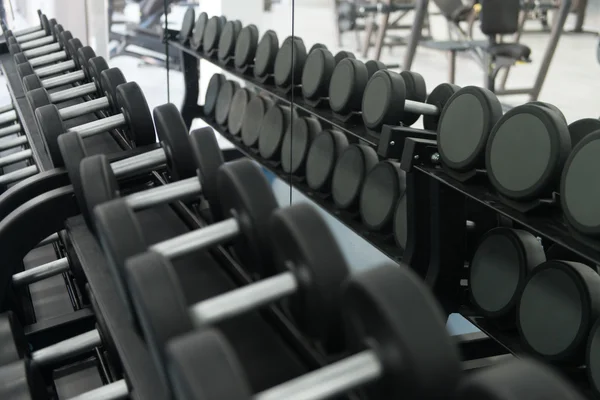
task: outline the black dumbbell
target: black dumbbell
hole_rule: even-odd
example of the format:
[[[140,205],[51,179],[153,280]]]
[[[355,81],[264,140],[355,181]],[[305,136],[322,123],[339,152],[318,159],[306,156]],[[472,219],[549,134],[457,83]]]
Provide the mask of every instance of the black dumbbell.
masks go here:
[[[50,399],[42,375],[42,370],[48,367],[88,352],[99,346],[103,345],[105,332],[95,329],[36,351],[29,351],[23,330],[14,317],[9,314],[5,314],[0,317],[0,333],[2,340],[3,358],[7,363],[0,366],[0,379],[3,383],[0,388],[0,397],[5,399],[20,397],[31,399]],[[127,383],[122,379],[73,398],[81,400],[90,398],[107,400],[112,399],[122,399],[127,397],[129,391]]]
[[[38,13],[39,21],[39,25],[34,25],[28,28],[21,29],[17,31],[8,30],[6,25],[3,20],[2,22],[1,22],[3,30],[7,33],[11,32],[10,33],[15,36],[18,37],[44,30],[44,24],[42,19],[42,15],[43,15],[39,9],[37,12]]]
[[[83,47],[79,39],[74,39],[67,30],[59,34],[63,38],[56,44],[60,46],[61,50],[47,54],[32,58],[27,56],[23,53],[18,52],[14,53],[14,58],[17,65],[17,71],[21,77],[21,78],[32,73],[30,69],[23,70],[24,67],[18,67],[22,64],[30,65],[31,69],[45,65],[69,59],[73,59],[73,60],[77,66],[76,54],[76,50]]]
[[[344,58],[355,58],[353,54],[348,52],[341,52],[334,56],[328,49],[323,46],[316,47],[312,47],[306,59],[302,73],[301,81],[303,97],[308,100],[315,103],[321,99],[329,97],[329,88],[332,75],[337,64]],[[376,61],[368,61],[366,64],[368,70],[370,63],[376,63]],[[381,68],[385,68],[382,64]]]
[[[289,308],[292,318],[306,335],[320,344],[331,354],[345,349],[338,295],[350,272],[337,243],[326,222],[314,206],[304,203],[277,210],[270,220],[269,229],[275,249],[278,267],[277,271],[268,271],[270,276],[244,287],[227,292],[189,306],[183,300],[180,284],[171,272],[173,267],[168,259],[155,252],[143,253],[128,259],[126,269],[128,288],[135,299],[134,303],[148,347],[154,354],[158,369],[166,374],[164,351],[169,340],[193,329],[200,329],[217,324],[222,321],[276,302],[289,297]],[[163,303],[164,313],[156,314],[157,291],[175,300],[167,304]]]
[[[44,138],[50,155],[55,166],[63,166],[64,162],[58,146],[57,138],[62,134],[69,131],[76,131],[84,138],[117,128],[125,128],[129,139],[138,146],[155,143],[155,135],[152,120],[148,106],[142,91],[135,82],[124,83],[118,86],[113,84],[117,79],[124,78],[120,72],[108,73],[114,68],[101,72],[101,85],[105,90],[105,98],[93,100],[93,105],[88,102],[79,104],[70,109],[74,111],[72,115],[81,115],[101,105],[105,107],[110,106],[116,114],[84,124],[72,127],[67,129],[63,123],[63,117],[67,112],[72,113],[67,108],[59,110],[55,105],[48,105],[38,108],[35,112],[40,131]]]
[[[154,166],[166,163],[171,177],[175,182],[126,196],[127,204],[136,209],[142,209],[154,205],[188,198],[203,193],[210,199],[214,199],[211,178],[204,178],[205,174],[214,175],[223,162],[222,156],[211,128],[201,129],[189,135],[180,113],[173,104],[168,103],[155,108],[153,113],[158,137],[161,141],[162,149],[158,149],[110,164],[105,155],[96,155],[83,159],[76,155],[84,153],[82,142],[79,136],[59,137],[59,145],[64,156],[67,168],[81,210],[88,223],[93,209],[98,205],[119,197],[117,177],[146,171],[150,160]],[[126,165],[125,169],[119,165]],[[74,153],[75,157],[70,156]]]
[[[16,44],[20,47],[21,51],[29,50],[43,46],[45,46],[57,41],[55,27],[57,23],[55,19],[48,20],[46,16],[44,15],[41,17],[44,21],[44,33],[47,35],[31,40],[20,40],[23,38],[14,36],[15,35],[8,31],[5,35],[8,45]]]
[[[225,398],[269,400],[299,398],[310,400],[331,398],[354,389],[361,389],[366,398],[376,399],[387,398],[437,399],[448,398],[449,393],[455,393],[462,371],[457,350],[446,329],[446,316],[428,287],[410,268],[392,263],[385,264],[353,274],[341,291],[337,293],[339,305],[338,311],[345,319],[345,334],[352,346],[350,355],[312,372],[256,394],[253,393],[235,353],[223,336],[214,329],[199,330],[171,341],[166,348],[169,378],[177,387],[176,393],[218,393],[217,397],[209,395],[202,397],[207,400]],[[309,231],[302,234],[310,236],[313,232]],[[287,228],[293,231],[296,227]]]
[[[34,31],[27,33],[22,33],[23,31],[14,32],[10,30],[5,31],[4,35],[7,40],[12,37],[15,38],[18,43],[23,43],[39,39],[52,34],[52,26],[45,14],[39,14],[40,24],[39,28]],[[56,23],[55,19],[53,22]]]
[[[275,58],[273,70],[275,84],[279,87],[286,89],[294,85],[301,85],[302,73],[307,56],[306,48],[302,39],[297,36],[292,38],[288,38],[284,41]]]

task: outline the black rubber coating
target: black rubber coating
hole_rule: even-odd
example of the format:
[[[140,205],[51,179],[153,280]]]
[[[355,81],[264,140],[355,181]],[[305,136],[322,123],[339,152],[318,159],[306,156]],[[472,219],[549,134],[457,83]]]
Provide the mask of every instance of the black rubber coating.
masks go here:
[[[26,97],[32,109],[35,110],[40,107],[47,105],[52,104],[50,97],[46,89],[42,88],[36,89],[30,91],[26,93]]]
[[[234,64],[236,68],[242,68],[253,63],[257,51],[259,35],[258,28],[252,24],[243,28],[238,36],[236,43],[234,55]]]
[[[600,161],[597,156],[600,149],[600,130],[589,134],[575,146],[568,158],[562,172],[560,191],[561,206],[565,217],[570,225],[580,233],[596,237],[600,235],[600,211],[597,206],[600,196],[598,188],[598,182],[592,172],[597,170],[600,166]]]
[[[14,55],[21,54],[22,54],[22,52],[21,47],[17,44],[12,44],[10,45],[9,46],[9,52]]]
[[[280,104],[276,104],[267,111],[263,119],[259,133],[258,147],[261,157],[271,160],[276,160],[280,157],[281,147],[285,133],[290,129],[292,122],[292,111],[290,107]]]
[[[10,38],[9,36],[7,42],[9,46],[14,45],[18,45],[18,43],[15,37],[14,36],[10,36]]]
[[[489,135],[492,130],[502,115],[502,107],[496,96],[486,89],[473,86],[466,87],[459,90],[450,85],[440,86],[433,91],[440,89],[440,95],[449,99],[440,116],[438,128],[438,148],[442,163],[451,169],[459,171],[467,171],[485,167],[485,151]]]
[[[591,329],[588,341],[586,355],[586,359],[587,371],[590,383],[593,390],[596,395],[600,395],[600,320],[598,320]]]
[[[348,139],[343,133],[335,130],[325,130],[316,136],[312,143],[308,152],[306,163],[306,178],[308,186],[315,191],[330,192],[333,173],[337,159],[348,145]]]
[[[78,38],[74,38],[67,41],[66,52],[70,58],[74,61],[77,67],[77,68],[81,68],[81,66],[77,57],[77,52],[79,49],[83,47],[83,45],[79,39]]]
[[[138,147],[156,143],[156,136],[153,122],[149,108],[144,95],[141,89],[136,82],[128,82],[117,87],[117,102],[121,107],[121,111],[125,117],[126,123],[124,128],[135,147]]]
[[[61,46],[62,49],[62,44],[60,43],[62,39],[60,35],[64,30],[63,26],[59,24],[55,24],[53,28],[53,34],[55,41],[59,43]]]
[[[217,98],[215,113],[215,119],[217,123],[223,127],[227,125],[229,112],[230,110],[232,100],[235,93],[240,87],[238,83],[234,81],[227,81],[222,84]]]
[[[82,213],[87,222],[89,227],[93,226],[92,218],[92,214],[97,205],[103,204],[119,197],[119,187],[116,177],[106,156],[102,154],[87,157],[81,161],[80,166],[81,187],[84,198],[84,203],[80,205]]]
[[[345,349],[343,341],[344,333],[339,292],[349,275],[349,270],[339,246],[323,216],[315,206],[307,203],[299,203],[274,212],[270,222],[271,234],[278,239],[278,245],[275,250],[276,254],[276,265],[283,266],[290,265],[299,282],[298,291],[289,297],[289,309],[297,325],[304,334],[324,345],[328,352]],[[286,267],[280,268],[272,273],[288,271]]]
[[[60,44],[62,49],[68,53],[68,43],[73,37],[70,31],[64,31],[59,34],[60,39],[58,44]]]
[[[268,29],[263,35],[258,45],[254,62],[254,76],[261,78],[273,73],[274,64],[279,48],[279,43],[276,32]]]
[[[355,209],[358,207],[360,195],[363,184],[368,172],[378,163],[378,157],[376,152],[371,146],[354,144],[347,147],[338,158],[335,167],[332,180],[332,196],[336,206],[341,209]]]
[[[326,45],[325,45],[321,43],[315,43],[309,50],[309,54],[313,51],[320,48],[325,49],[327,49]]]
[[[476,250],[470,263],[469,272],[469,281],[470,297],[473,304],[484,316],[495,318],[512,313],[513,321],[518,299],[522,291],[528,276],[537,266],[546,261],[543,246],[534,235],[526,231],[501,227],[491,230],[483,237]]]
[[[376,351],[386,372],[373,384],[365,387],[365,397],[374,399],[410,397],[422,399],[439,399],[448,398],[448,393],[454,393],[461,375],[461,369],[457,347],[446,329],[447,314],[443,312],[429,287],[410,268],[400,267],[395,262],[386,262],[378,267],[366,269],[353,273],[342,294],[343,314],[347,323],[346,333],[350,336],[349,341],[352,345],[351,352],[360,351],[371,343],[374,349],[386,348],[391,350],[383,352]],[[406,324],[408,316],[418,316],[418,324]]]
[[[181,27],[178,36],[179,43],[186,44],[189,40],[195,25],[195,11],[194,7],[188,7],[184,15]]]
[[[103,95],[106,96],[109,102],[112,113],[119,113],[122,106],[117,100],[117,88],[118,86],[127,82],[122,72],[119,68],[109,68],[109,69],[102,71],[100,75],[100,84],[103,90]]]
[[[398,125],[403,115],[404,104],[407,93],[407,87],[401,75],[395,72],[387,70],[379,70],[369,80],[366,86],[362,100],[362,117],[367,128],[379,131],[384,124],[393,125]]]
[[[53,165],[56,167],[64,166],[64,164],[57,140],[60,135],[67,131],[63,124],[58,108],[54,104],[35,109],[36,122],[43,137],[46,148],[52,160]]]
[[[272,249],[271,245],[272,241],[271,233],[268,224],[269,219],[278,206],[270,185],[260,168],[251,159],[240,159],[227,163],[221,167],[217,176],[217,182],[219,197],[224,214],[228,217],[236,217],[240,228],[240,235],[234,239],[234,247],[237,256],[246,261],[246,265],[251,266],[259,276],[267,277],[270,270],[274,271]]]
[[[173,180],[179,180],[195,176],[198,167],[195,161],[188,138],[188,131],[182,116],[175,105],[171,103],[167,103],[156,107],[153,111],[154,123],[156,128],[156,132],[166,156],[166,165]]]
[[[104,90],[102,86],[101,76],[102,72],[109,69],[109,67],[106,61],[103,57],[94,57],[88,61],[88,70],[90,82],[96,83],[97,92],[98,96],[104,96]]]
[[[411,71],[402,71],[400,74],[404,81],[406,90],[406,100],[410,100],[422,103],[426,101],[427,97],[427,90],[425,80],[422,75]],[[401,120],[405,126],[411,126],[420,118],[421,114],[417,113],[403,112]]]
[[[394,239],[396,243],[401,249],[405,249],[407,245],[408,241],[408,216],[407,212],[408,208],[408,199],[406,194],[400,196],[400,198],[397,203],[395,212],[394,213],[394,222],[393,229]]]
[[[169,367],[168,372],[173,392],[179,399],[216,399],[221,398],[225,399],[238,400],[251,398],[254,391],[251,387],[243,367],[238,359],[235,351],[230,345],[225,337],[216,329],[203,329],[201,330],[193,330],[189,333],[178,337],[168,342],[166,349]],[[229,384],[220,379],[215,379],[214,376],[221,377],[228,376],[228,382],[235,382],[235,384]]]
[[[223,24],[219,17],[213,16],[207,22],[203,37],[203,50],[206,54],[218,48],[219,43],[219,39],[221,34]]]
[[[33,68],[29,62],[27,62],[23,63],[17,64],[17,71],[20,77],[23,78],[29,75],[35,75],[35,72]]]
[[[99,307],[95,297],[88,284],[87,290],[96,322],[96,328],[100,336],[103,349],[104,349],[111,367],[111,372],[113,371],[117,374],[123,374],[122,364],[116,344],[111,334],[103,312]],[[85,279],[85,273],[81,270],[81,279]]]
[[[358,60],[347,58],[337,64],[332,75],[329,88],[329,101],[331,109],[335,112],[341,114],[347,114],[361,109],[361,104],[367,83],[368,79],[368,72],[364,63]]]
[[[52,28],[46,15],[42,14],[40,17],[41,21],[41,26],[44,30],[47,36],[52,34]]]
[[[83,159],[87,157],[83,140],[77,132],[66,132],[58,137],[58,144],[64,163],[65,168],[68,174],[78,204],[85,204],[85,198],[82,189],[82,178],[80,172],[80,164]]]
[[[486,149],[486,165],[489,179],[492,184],[502,195],[515,200],[529,200],[541,197],[551,196],[552,191],[556,190],[559,182],[561,172],[571,149],[571,144],[569,132],[567,125],[561,118],[547,108],[526,104],[514,108],[507,112],[498,122],[490,134]]]
[[[406,189],[406,177],[404,171],[400,169],[399,163],[387,160],[379,163],[369,171],[365,179],[360,196],[360,213],[363,223],[369,230],[378,231],[386,231],[391,229],[397,202],[404,193]]]
[[[309,117],[300,117],[293,120],[293,131],[286,132],[282,143],[280,156],[282,168],[284,172],[300,176],[304,176],[305,172],[307,155],[312,142],[315,136],[323,130],[318,119]]]
[[[439,132],[439,125],[443,115],[447,104],[454,94],[461,89],[459,86],[447,83],[443,83],[435,87],[428,97],[426,103],[436,106],[440,111],[440,115],[423,115],[423,122],[424,128],[435,132]],[[497,117],[495,121],[500,118],[502,114],[502,110],[500,102],[492,92],[482,89],[480,95],[488,99],[484,109],[489,109],[493,115],[493,117]],[[493,124],[487,131],[488,132],[492,130]]]
[[[96,57],[94,50],[89,46],[84,46],[77,50],[77,61],[84,73],[87,80],[91,81],[89,69],[89,60]]]
[[[206,127],[194,130],[190,134],[190,145],[193,157],[197,166],[197,171],[201,184],[202,190],[202,194],[209,204],[213,220],[218,221],[223,218],[223,214],[219,200],[219,195],[217,187],[217,176],[219,168],[225,163],[214,132],[211,127]]]
[[[571,139],[571,143],[573,148],[583,139],[590,133],[600,130],[600,119],[590,118],[585,118],[573,122],[568,126]]]
[[[378,71],[381,70],[386,69],[386,65],[382,62],[377,60],[369,60],[365,62],[366,69],[367,68],[369,79]]]
[[[208,14],[205,12],[201,12],[196,20],[192,35],[189,43],[191,48],[195,50],[201,49],[203,40],[204,33],[208,20]]]
[[[352,52],[346,51],[340,51],[334,56],[335,64],[336,65],[342,60],[347,58],[354,59],[356,58],[354,54]]]
[[[220,61],[224,61],[235,55],[234,54],[237,39],[240,32],[237,28],[237,24],[234,23],[234,21],[228,21],[224,26],[219,39],[218,58]]]
[[[565,261],[547,261],[536,268],[530,276],[522,293],[519,303],[517,324],[522,341],[526,349],[551,361],[572,363],[578,365],[583,362],[584,350],[590,328],[600,314],[600,277],[592,268],[580,263]]]
[[[272,100],[257,94],[247,105],[242,124],[241,136],[244,144],[249,147],[256,147],[258,143],[262,121],[269,108],[273,106],[274,102]]]
[[[557,399],[584,400],[583,396],[564,378],[556,372],[552,367],[532,359],[522,358],[513,358],[487,368],[482,368],[467,376],[462,380],[457,392],[457,398],[464,400],[479,400],[483,399],[506,400],[513,400],[516,394],[527,399]]]
[[[14,57],[15,64],[21,64],[27,62],[28,62],[26,57],[21,53],[22,54],[16,54]]]
[[[228,130],[232,135],[236,136],[240,135],[242,128],[243,120],[245,113],[247,105],[254,95],[248,89],[244,88],[238,88],[235,93],[231,101],[227,124]]]
[[[567,124],[568,122],[566,118],[560,109],[554,105],[550,103],[538,101],[535,101],[527,103],[530,104],[541,106],[546,108],[556,113],[562,119],[563,119]]]
[[[205,115],[209,117],[213,117],[215,112],[217,102],[217,98],[221,89],[221,87],[227,80],[224,75],[220,74],[214,74],[210,80],[206,91],[204,107],[203,108]]]
[[[23,78],[23,85],[26,92],[36,89],[43,88],[43,85],[40,78],[36,75],[35,74],[31,74],[26,76]]]
[[[291,85],[297,85],[301,84],[302,76],[302,72],[307,56],[306,48],[302,40],[298,38],[298,39],[285,42],[279,50],[276,57],[274,67],[274,76],[275,84],[281,87],[287,87]]]
[[[333,55],[325,48],[318,48],[311,51],[307,57],[303,70],[302,77],[302,90],[303,96],[307,99],[313,100],[328,97],[329,91],[329,83],[335,67],[335,61]]]

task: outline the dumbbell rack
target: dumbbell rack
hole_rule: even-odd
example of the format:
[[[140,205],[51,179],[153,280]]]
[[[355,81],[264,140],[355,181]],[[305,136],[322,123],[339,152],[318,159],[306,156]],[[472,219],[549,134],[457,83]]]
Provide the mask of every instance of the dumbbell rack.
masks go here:
[[[600,242],[581,237],[568,229],[558,213],[520,212],[506,203],[486,185],[462,183],[439,168],[436,157],[437,147],[435,133],[406,127],[384,127],[381,134],[373,135],[362,124],[341,122],[334,119],[331,111],[312,107],[304,102],[301,94],[284,93],[273,84],[265,84],[257,80],[250,74],[244,74],[182,44],[176,38],[179,31],[169,30],[165,33],[170,47],[181,54],[185,91],[181,111],[188,128],[195,117],[201,119],[234,145],[240,151],[295,188],[391,259],[403,262],[421,274],[431,286],[438,299],[449,314],[458,312],[483,332],[457,338],[465,359],[510,354],[516,355],[525,353],[517,333],[503,331],[477,313],[470,305],[466,286],[460,285],[468,276],[464,263],[468,257],[463,245],[469,240],[465,223],[468,218],[467,210],[480,216],[478,227],[483,232],[492,228],[499,217],[530,231],[548,241],[562,246],[587,260],[593,265],[600,265]],[[397,159],[406,173],[408,220],[408,243],[404,250],[395,245],[390,235],[368,232],[355,215],[336,208],[331,200],[311,190],[306,183],[284,173],[277,163],[263,158],[254,150],[248,147],[203,112],[203,107],[198,104],[200,69],[200,60],[209,62],[228,74],[242,80],[251,87],[294,109],[299,115],[315,117],[327,129],[335,129],[345,134],[350,143],[366,144],[374,148],[382,159]],[[579,373],[564,367],[563,372],[573,377],[576,384],[592,398],[587,380]]]
[[[105,258],[95,237],[87,227],[80,212],[64,169],[53,168],[42,137],[35,122],[33,111],[23,95],[22,83],[15,71],[14,62],[5,45],[0,50],[0,58],[3,70],[8,78],[8,85],[24,130],[30,138],[31,148],[40,160],[42,173],[30,178],[17,189],[0,194],[0,214],[5,202],[13,204],[10,215],[4,214],[0,221],[0,250],[3,255],[3,266],[0,278],[7,279],[22,266],[22,259],[41,239],[55,232],[65,229],[61,236],[71,264],[79,264],[85,273],[89,292],[93,293],[94,312],[86,307],[62,317],[29,325],[25,328],[28,342],[36,349],[94,328],[94,323],[102,323],[107,329],[114,341],[124,373],[133,388],[132,399],[168,398],[145,343],[133,327],[122,300],[116,294],[116,287]],[[324,365],[328,362],[319,350],[310,345],[288,318],[277,308],[269,307],[259,313],[276,336],[280,337],[292,364],[311,370]],[[107,153],[109,160],[114,161],[156,148],[158,144],[132,149],[125,135],[119,130],[112,130],[109,135],[99,135],[94,138],[94,153]],[[253,280],[222,246],[211,250],[210,254],[235,286],[247,285]],[[176,203],[166,207],[171,215],[165,215],[165,220],[171,219],[184,230],[197,229],[205,225],[204,221],[184,203]],[[125,184],[129,187],[141,184],[164,185],[168,180],[160,169],[135,179],[128,180]],[[239,156],[237,152],[227,152],[223,155],[226,160]],[[107,371],[102,379],[110,381],[111,375]],[[106,117],[104,112],[97,112],[95,118]],[[34,310],[30,298],[27,310]],[[36,317],[31,314],[29,321],[34,322]],[[82,293],[82,297],[89,299],[88,293]],[[24,198],[29,201],[16,203]],[[21,205],[17,211],[15,204]],[[36,229],[30,229],[35,223]]]

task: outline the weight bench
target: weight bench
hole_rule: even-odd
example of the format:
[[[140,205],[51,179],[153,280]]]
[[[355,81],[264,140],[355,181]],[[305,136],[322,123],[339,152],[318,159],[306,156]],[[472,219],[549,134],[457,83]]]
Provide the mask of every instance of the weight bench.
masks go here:
[[[455,40],[445,41],[437,41],[432,40],[420,42],[420,45],[424,47],[436,50],[444,51],[448,53],[449,57],[448,83],[455,84],[456,66],[456,59],[457,53],[461,52],[472,51],[478,49],[485,49],[488,45],[486,41],[459,41]]]

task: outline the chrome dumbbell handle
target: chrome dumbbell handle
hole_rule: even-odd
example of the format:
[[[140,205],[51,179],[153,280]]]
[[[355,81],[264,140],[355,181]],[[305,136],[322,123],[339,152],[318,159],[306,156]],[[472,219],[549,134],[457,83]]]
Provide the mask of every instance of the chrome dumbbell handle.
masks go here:
[[[82,138],[88,137],[108,130],[117,128],[123,126],[126,122],[124,114],[118,114],[104,118],[84,124],[77,126],[67,130],[68,131],[74,131],[78,133]]]
[[[68,100],[80,97],[91,94],[96,92],[96,85],[93,83],[87,83],[73,88],[53,93],[49,95],[51,103],[57,103]],[[84,104],[88,104],[91,102],[81,103]]]
[[[46,36],[41,38],[29,41],[20,45],[22,51],[23,50],[29,50],[38,47],[50,44],[54,42],[54,37],[52,36]]]
[[[26,136],[19,136],[19,137],[12,139],[4,140],[0,141],[0,151],[4,151],[18,146],[23,145],[28,143],[28,140]]]
[[[42,27],[38,25],[39,26],[34,26],[16,31],[12,32],[16,39],[23,36],[26,35],[40,31],[44,30],[43,29]]]
[[[67,400],[117,400],[124,399],[129,397],[129,392],[128,387],[126,381],[123,379],[109,384],[87,392],[69,399]]]
[[[38,168],[34,165],[32,165],[7,174],[1,175],[0,178],[0,185],[6,185],[20,180],[25,179],[38,173]]]
[[[174,200],[182,200],[188,197],[196,195],[201,192],[201,183],[197,177],[194,177],[178,181],[128,195],[125,197],[127,204],[135,210],[140,210],[159,204],[169,203]]]
[[[60,361],[83,353],[101,345],[102,343],[100,335],[97,330],[93,330],[44,348],[33,352],[31,355],[32,360],[39,365],[46,365]]]
[[[42,56],[29,59],[28,61],[32,67],[35,67],[48,64],[55,62],[66,60],[68,57],[66,51],[60,51],[53,53]]]
[[[11,111],[15,108],[14,107],[12,103],[7,104],[2,106],[0,106],[0,114],[10,111]]]
[[[59,113],[62,119],[64,120],[80,116],[88,113],[92,113],[98,111],[109,108],[110,104],[107,97],[100,97],[102,98],[95,99],[82,103],[60,109]],[[84,137],[82,131],[79,129],[76,130]],[[97,121],[103,121],[107,118],[104,118]],[[85,124],[77,127],[78,128],[89,124]],[[106,130],[105,128],[99,132]],[[111,127],[106,129],[112,129]]]
[[[44,67],[39,68],[34,70],[34,72],[40,79],[48,76],[53,75],[70,70],[72,70],[76,68],[75,62],[72,60],[68,60],[59,63]],[[84,72],[82,71],[76,71],[79,72]]]
[[[46,31],[44,30],[40,30],[31,33],[25,34],[19,36],[15,36],[16,41],[20,44],[20,43],[24,43],[30,41],[41,38],[46,36]]]
[[[29,59],[30,58],[35,58],[44,55],[52,53],[57,52],[62,49],[59,43],[52,43],[47,45],[39,47],[24,51],[22,54]]]
[[[141,171],[145,170],[149,168],[153,168],[166,162],[166,155],[163,149],[159,147],[159,149],[152,150],[144,153],[111,163],[111,167],[115,175],[120,178],[128,175],[129,173]]]
[[[5,112],[2,114],[0,114],[0,125],[6,124],[10,122],[15,121],[17,120],[17,116],[16,111],[12,110],[11,111]],[[13,108],[12,106],[11,104],[11,108]]]
[[[5,167],[3,166],[9,165],[22,161],[26,160],[32,157],[33,153],[31,149],[26,149],[0,158],[0,167]]]
[[[41,81],[43,88],[49,89],[61,86],[83,80],[85,77],[84,71],[78,70],[51,78],[46,79]]]
[[[14,134],[20,132],[22,128],[20,124],[15,124],[7,127],[3,128],[0,129],[0,138],[6,136]]]

